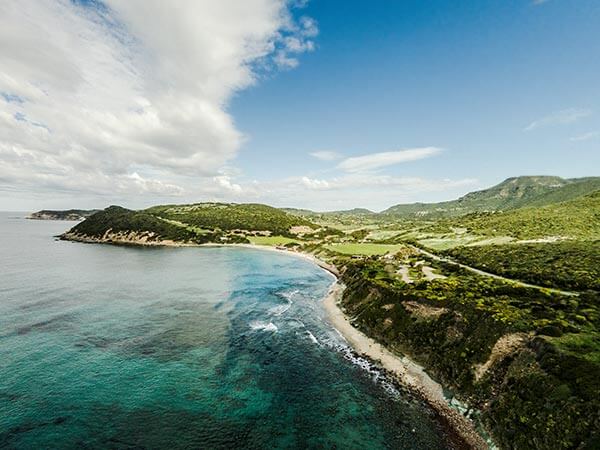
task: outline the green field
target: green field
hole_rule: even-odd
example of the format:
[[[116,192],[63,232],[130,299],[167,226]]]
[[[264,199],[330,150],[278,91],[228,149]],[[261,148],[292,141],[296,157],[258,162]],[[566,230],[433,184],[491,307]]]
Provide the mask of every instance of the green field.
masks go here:
[[[300,241],[286,237],[282,236],[248,236],[247,238],[252,244],[259,245],[276,246],[280,246],[288,244],[299,244]]]

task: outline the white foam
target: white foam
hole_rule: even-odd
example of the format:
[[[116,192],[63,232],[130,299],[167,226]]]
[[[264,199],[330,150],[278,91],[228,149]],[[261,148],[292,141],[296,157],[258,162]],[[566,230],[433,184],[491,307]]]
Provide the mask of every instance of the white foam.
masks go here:
[[[400,393],[389,379],[385,375],[382,370],[369,360],[368,359],[358,355],[352,350],[352,348],[346,345],[334,344],[330,343],[334,348],[342,354],[344,358],[356,365],[369,374],[371,378],[374,382],[379,384],[390,394],[396,397],[400,395]]]
[[[308,336],[312,342],[318,345],[320,345],[319,341],[316,338],[311,332],[307,330],[307,332],[306,330]]]
[[[288,292],[280,292],[277,294],[289,301],[291,301],[292,298],[300,292],[297,288],[296,290],[295,290]]]
[[[261,331],[277,332],[278,331],[278,327],[274,324],[272,322],[266,323],[262,322],[254,321],[249,324],[252,330]]]
[[[276,316],[280,316],[289,310],[293,303],[292,298],[301,291],[298,290],[294,290],[290,292],[282,292],[278,293],[279,296],[285,299],[287,303],[283,305],[279,305],[269,309],[270,313]]]
[[[288,299],[288,303],[281,305],[279,305],[269,309],[269,311],[272,315],[279,316],[280,316],[286,312],[291,307],[293,302],[292,301]]]

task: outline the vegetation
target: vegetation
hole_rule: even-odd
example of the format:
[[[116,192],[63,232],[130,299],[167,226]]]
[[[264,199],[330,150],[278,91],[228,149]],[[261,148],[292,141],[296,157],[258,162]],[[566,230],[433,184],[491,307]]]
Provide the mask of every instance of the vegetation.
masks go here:
[[[455,248],[444,253],[466,264],[510,278],[516,279],[539,285],[572,290],[582,290],[591,289],[600,291],[600,241],[585,242],[579,241],[563,241],[552,243],[540,243],[476,246]]]
[[[600,190],[565,202],[539,207],[529,207],[507,212],[474,214],[458,219],[453,219],[450,225],[466,227],[470,232],[483,235],[510,236],[519,239],[537,239],[551,237],[563,237],[582,240],[597,240],[600,228]]]
[[[158,206],[139,211],[135,211],[116,206],[112,206],[95,214],[73,228],[69,233],[82,236],[101,238],[107,233],[146,233],[148,241],[169,240],[186,243],[248,243],[250,238],[256,243],[264,245],[282,245],[294,243],[297,236],[312,235],[317,232],[318,226],[306,220],[265,205],[249,204],[202,203],[190,205],[172,205]]]
[[[404,246],[398,245],[363,243],[342,243],[338,244],[329,244],[324,247],[336,253],[351,255],[364,255],[368,256],[377,255],[382,255],[399,250]]]
[[[386,210],[381,214],[398,218],[408,218],[412,217],[431,218],[454,217],[476,212],[504,211],[531,206],[541,206],[571,200],[594,191],[600,189],[600,177],[594,177],[579,179],[563,179],[559,177],[545,176],[524,176],[510,178],[497,185],[485,190],[470,193],[456,200],[430,204],[417,203],[406,205],[396,205]]]
[[[437,269],[448,277],[429,282],[417,279],[413,284],[404,283],[395,276],[396,265],[374,259],[344,263],[346,268],[343,280],[348,286],[343,299],[343,305],[355,325],[387,346],[400,352],[407,353],[426,367],[447,386],[461,394],[462,398],[481,411],[482,419],[502,448],[595,448],[600,428],[600,371],[598,330],[600,326],[600,296],[590,293],[575,299],[521,287],[476,275],[449,265],[438,265]],[[511,336],[519,336],[518,344],[503,353],[498,350],[497,343]],[[492,349],[496,352],[496,359],[491,359]]]
[[[72,228],[70,232],[93,237],[103,237],[108,231],[117,232],[146,232],[150,231],[155,233],[155,239],[166,239],[183,242],[187,242],[193,240],[197,237],[196,233],[184,227],[170,223],[144,211],[133,211],[117,206],[111,206],[97,213]]]
[[[301,242],[298,240],[282,236],[249,236],[248,238],[249,242],[256,245],[279,246],[283,246],[297,244]]]
[[[297,226],[304,226],[313,229],[319,228],[308,220],[288,214],[278,209],[265,205],[255,204],[199,203],[188,205],[173,205],[155,206],[144,211],[147,213],[167,219],[174,220],[193,226],[210,229],[218,229],[227,231],[240,230],[265,231],[285,236],[290,236],[290,228]]]

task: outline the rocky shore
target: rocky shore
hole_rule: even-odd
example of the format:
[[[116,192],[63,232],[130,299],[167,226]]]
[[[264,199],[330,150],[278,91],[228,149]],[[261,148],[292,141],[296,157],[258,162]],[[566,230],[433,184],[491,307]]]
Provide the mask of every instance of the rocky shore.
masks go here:
[[[401,357],[392,353],[386,348],[361,332],[353,326],[341,308],[340,302],[345,287],[337,281],[332,287],[323,304],[330,320],[333,325],[349,343],[356,352],[378,363],[396,379],[400,385],[406,387],[413,393],[430,405],[449,429],[455,432],[458,443],[462,448],[477,449],[485,449],[494,448],[476,430],[473,422],[451,406],[444,395],[442,386],[429,377],[423,368],[406,357]]]

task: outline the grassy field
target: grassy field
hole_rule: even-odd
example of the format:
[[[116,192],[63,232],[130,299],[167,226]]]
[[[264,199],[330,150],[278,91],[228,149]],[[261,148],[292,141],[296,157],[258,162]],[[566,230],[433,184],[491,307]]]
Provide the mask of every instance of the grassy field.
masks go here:
[[[299,244],[300,241],[286,237],[282,236],[248,236],[248,240],[253,244],[257,245],[278,246],[289,244]]]
[[[344,243],[340,244],[325,245],[325,248],[338,253],[348,255],[360,255],[364,256],[383,255],[388,253],[397,251],[405,247],[404,245],[384,244],[360,243]]]

